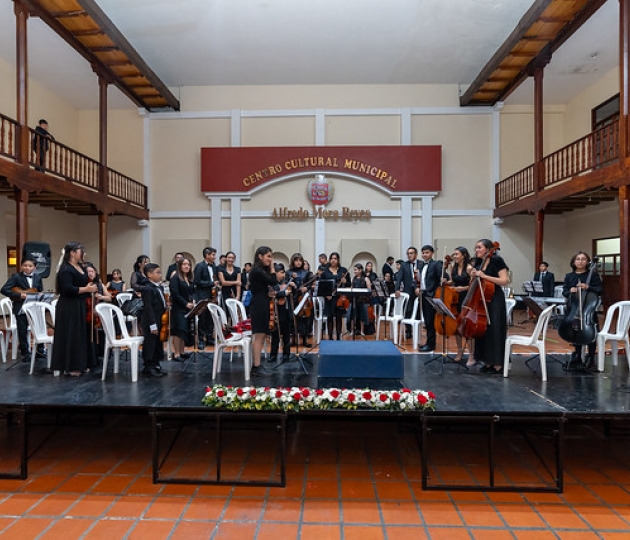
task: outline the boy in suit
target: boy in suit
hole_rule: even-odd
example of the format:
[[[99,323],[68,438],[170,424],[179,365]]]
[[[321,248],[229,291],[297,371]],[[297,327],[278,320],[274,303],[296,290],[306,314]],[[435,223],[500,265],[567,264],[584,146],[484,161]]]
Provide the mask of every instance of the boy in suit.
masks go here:
[[[539,271],[534,274],[533,281],[538,281],[542,282],[543,292],[537,296],[549,297],[554,297],[555,278],[554,274],[548,271],[548,263],[544,261],[539,264]]]
[[[13,312],[16,318],[20,352],[23,362],[30,362],[30,357],[29,342],[27,333],[28,327],[28,322],[25,314],[21,313],[24,302],[27,296],[27,291],[36,292],[43,292],[43,285],[41,277],[37,274],[35,274],[36,262],[33,258],[27,257],[22,260],[21,267],[21,272],[13,274],[1,289],[2,294],[10,298],[13,304]],[[44,345],[39,344],[37,351],[37,356],[41,358],[46,358],[46,351]]]
[[[141,374],[149,377],[160,378],[168,374],[161,368],[160,363],[164,357],[164,350],[160,337],[161,322],[162,316],[166,309],[166,302],[161,284],[162,276],[160,266],[154,263],[146,263],[144,271],[149,283],[142,292],[143,308],[141,322],[144,338],[142,354],[144,367]]]
[[[292,314],[289,299],[295,289],[295,282],[286,283],[286,274],[284,264],[280,263],[275,263],[274,268],[279,285],[275,287],[276,295],[276,311],[278,327],[271,332],[271,345],[269,361],[276,362],[278,354],[280,338],[282,338],[283,346],[282,362],[289,361],[290,354]]]

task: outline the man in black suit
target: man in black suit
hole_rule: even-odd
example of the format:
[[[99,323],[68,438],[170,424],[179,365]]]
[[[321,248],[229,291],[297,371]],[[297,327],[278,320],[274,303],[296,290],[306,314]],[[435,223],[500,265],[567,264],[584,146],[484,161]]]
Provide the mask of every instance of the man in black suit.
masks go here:
[[[423,261],[420,267],[419,274],[419,282],[422,295],[422,311],[427,337],[426,343],[418,349],[422,352],[430,352],[434,350],[436,345],[436,334],[434,322],[436,312],[429,300],[433,298],[441,280],[442,274],[442,262],[433,260],[434,248],[430,245],[426,245],[421,248],[422,259]]]
[[[154,263],[146,263],[144,272],[149,281],[142,291],[143,309],[141,320],[141,324],[144,338],[142,351],[143,363],[142,375],[158,378],[166,376],[166,372],[162,370],[160,363],[164,357],[164,349],[163,344],[160,340],[160,333],[162,322],[162,316],[166,310],[166,302],[161,284],[162,276],[160,267]]]
[[[19,347],[23,362],[30,362],[30,356],[28,334],[28,322],[25,314],[21,313],[24,302],[27,296],[27,291],[36,292],[43,292],[43,285],[41,277],[35,273],[36,261],[32,258],[27,257],[22,260],[21,267],[21,272],[13,274],[1,289],[1,293],[10,298],[13,304],[13,312],[16,318],[18,333]],[[37,350],[37,356],[41,358],[46,358],[46,351],[44,345],[40,343]]]
[[[204,260],[198,263],[194,269],[195,298],[197,301],[207,299],[213,299],[213,290],[216,298],[216,293],[218,285],[218,278],[217,269],[215,262],[217,250],[211,247],[205,247],[202,253]],[[213,333],[213,325],[210,312],[206,308],[199,316],[199,349],[204,350],[206,341],[209,344],[214,344]]]
[[[549,297],[554,297],[555,278],[554,274],[548,271],[548,263],[544,261],[539,264],[539,271],[534,274],[533,281],[542,282],[543,292],[536,294],[536,296]]]
[[[410,246],[407,250],[407,254],[408,260],[400,263],[400,268],[395,275],[395,293],[396,297],[400,297],[400,291],[409,294],[409,300],[406,307],[405,317],[410,319],[413,308],[413,303],[417,294],[417,285],[416,278],[419,267],[417,257],[417,248]],[[411,338],[411,328],[407,324],[405,328],[407,340]]]
[[[167,272],[165,277],[167,281],[171,282],[170,281],[172,277],[177,271],[177,266],[178,264],[184,257],[183,253],[179,252],[175,254],[174,258],[174,262],[168,267]]]
[[[394,271],[392,266],[394,262],[394,257],[390,256],[386,259],[386,261],[382,267],[382,276],[384,280],[387,273],[388,274],[390,275],[390,279],[393,280],[394,278]]]

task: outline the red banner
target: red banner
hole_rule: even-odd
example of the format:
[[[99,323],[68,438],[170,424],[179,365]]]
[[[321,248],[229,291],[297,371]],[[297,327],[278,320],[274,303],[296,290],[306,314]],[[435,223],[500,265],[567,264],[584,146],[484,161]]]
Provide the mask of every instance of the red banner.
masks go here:
[[[275,179],[293,176],[306,176],[310,174],[327,174],[365,178],[376,185],[395,193],[420,192],[441,192],[441,146],[362,146],[350,147],[340,146],[336,147],[249,147],[227,148],[201,148],[201,192],[247,192]]]

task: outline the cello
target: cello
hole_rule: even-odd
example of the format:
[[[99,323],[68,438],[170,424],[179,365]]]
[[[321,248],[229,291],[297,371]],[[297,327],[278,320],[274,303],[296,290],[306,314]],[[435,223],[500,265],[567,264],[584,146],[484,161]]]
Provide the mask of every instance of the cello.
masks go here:
[[[489,314],[487,305],[492,299],[495,289],[495,284],[487,280],[483,280],[478,276],[471,281],[468,292],[462,305],[461,311],[457,318],[457,333],[467,339],[482,337],[485,333],[489,323]],[[492,247],[485,255],[480,266],[482,271],[486,268],[490,256],[496,252],[500,247],[498,242],[494,242]]]
[[[580,287],[581,281],[578,280],[577,292],[571,294],[566,316],[558,326],[558,333],[561,338],[574,345],[587,345],[594,342],[597,337],[596,312],[599,302],[599,295],[595,292],[589,289],[584,289]],[[591,261],[588,275],[585,284],[589,287],[599,259],[595,257]]]
[[[445,254],[443,261],[441,284],[436,291],[434,298],[441,300],[451,313],[457,313],[458,307],[459,293],[452,287],[445,284],[445,272],[446,268],[452,261],[452,257]],[[434,319],[434,326],[438,334],[446,336],[450,336],[455,334],[457,330],[457,320],[443,313],[436,312]]]

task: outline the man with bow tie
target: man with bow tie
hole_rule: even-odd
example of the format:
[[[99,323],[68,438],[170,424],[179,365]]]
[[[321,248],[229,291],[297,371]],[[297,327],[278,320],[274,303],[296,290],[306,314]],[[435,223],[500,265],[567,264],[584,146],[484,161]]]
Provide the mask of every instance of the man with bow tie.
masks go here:
[[[25,314],[21,312],[23,304],[27,297],[28,292],[43,292],[43,285],[41,277],[35,273],[36,262],[33,258],[27,257],[22,260],[21,267],[21,272],[13,274],[1,289],[2,294],[10,298],[13,303],[13,312],[16,318],[20,352],[23,362],[30,362],[30,356],[28,334],[28,322]],[[39,344],[37,352],[37,356],[41,358],[46,358],[46,353],[44,345]]]
[[[410,246],[407,250],[407,261],[401,262],[400,269],[395,275],[395,291],[396,297],[400,297],[400,291],[409,294],[409,300],[406,307],[405,314],[405,318],[410,318],[412,313],[413,305],[417,292],[416,290],[417,286],[416,280],[419,267],[417,256],[417,248]],[[405,324],[405,329],[406,339],[411,339],[411,327]]]
[[[535,296],[549,297],[553,297],[554,295],[555,277],[553,273],[548,271],[548,263],[544,261],[539,264],[539,271],[534,274],[533,281],[538,281],[542,283],[543,291]]]

